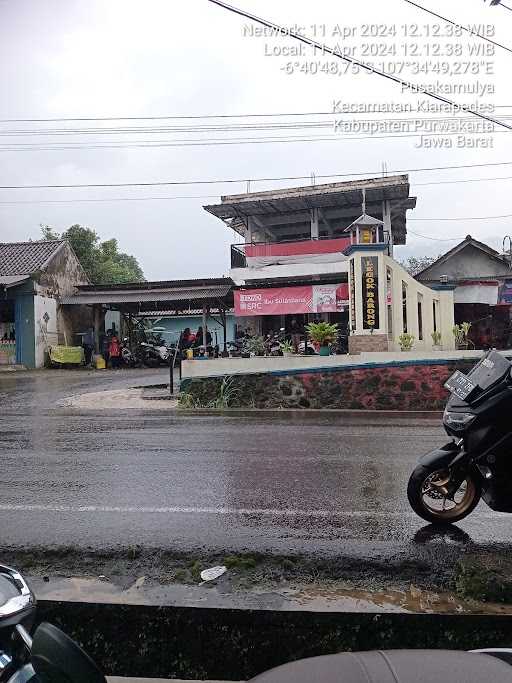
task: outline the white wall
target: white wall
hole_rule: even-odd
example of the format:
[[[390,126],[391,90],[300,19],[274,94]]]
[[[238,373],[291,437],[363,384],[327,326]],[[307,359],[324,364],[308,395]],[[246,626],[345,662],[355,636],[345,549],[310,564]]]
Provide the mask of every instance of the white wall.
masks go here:
[[[307,263],[267,266],[259,268],[234,268],[230,270],[230,276],[239,287],[247,282],[253,282],[272,278],[284,278],[330,274],[334,275],[348,272],[348,260],[344,256],[343,259],[332,263]]]
[[[47,348],[47,345],[54,345],[58,344],[57,312],[57,302],[54,298],[37,295],[34,298],[34,329],[35,347],[35,368],[43,367]],[[49,318],[47,323],[43,320],[46,312]]]

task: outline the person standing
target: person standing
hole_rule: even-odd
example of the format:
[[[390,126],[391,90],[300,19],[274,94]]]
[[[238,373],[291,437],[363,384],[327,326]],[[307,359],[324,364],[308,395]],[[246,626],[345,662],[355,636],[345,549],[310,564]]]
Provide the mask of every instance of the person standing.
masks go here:
[[[109,348],[108,350],[112,368],[115,369],[119,368],[120,365],[121,349],[118,337],[114,333],[110,339]]]
[[[293,347],[295,353],[298,353],[301,339],[302,330],[297,318],[293,317],[290,326],[291,338]]]

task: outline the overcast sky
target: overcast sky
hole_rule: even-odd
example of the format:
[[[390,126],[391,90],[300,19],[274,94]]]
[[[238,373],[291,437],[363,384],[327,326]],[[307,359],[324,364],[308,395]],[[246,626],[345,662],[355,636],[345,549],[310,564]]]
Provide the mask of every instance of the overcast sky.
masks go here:
[[[422,96],[401,93],[400,87],[375,75],[287,74],[281,67],[298,59],[265,56],[265,47],[294,46],[294,40],[253,38],[242,34],[250,23],[204,0],[15,0],[0,0],[0,119],[79,117],[135,117],[331,111],[333,99],[348,102],[417,102]],[[267,178],[368,172],[369,177],[379,175],[384,162],[388,170],[512,161],[512,139],[507,131],[494,135],[494,149],[417,149],[418,138],[344,140],[329,129],[257,131],[198,131],[196,127],[262,123],[261,118],[42,123],[0,123],[0,185],[151,182],[208,179]],[[61,231],[77,222],[95,229],[103,239],[117,237],[121,249],[138,257],[148,280],[223,275],[229,271],[229,243],[239,240],[217,219],[203,211],[202,205],[216,202],[221,195],[246,191],[246,183],[162,187],[22,190],[0,190],[0,239],[6,241],[39,238],[41,222]],[[408,228],[441,240],[470,234],[497,247],[512,230],[511,219],[489,220],[426,221],[420,219],[511,215],[511,180],[423,185],[419,184],[512,176],[509,165],[480,168],[410,173],[412,192],[418,196],[417,210],[408,213]],[[400,52],[416,39],[404,37],[403,24],[433,24],[437,21],[401,0],[331,0],[231,0],[240,7],[288,26],[299,24],[312,36],[312,25],[327,28],[323,43],[358,47],[394,41],[361,37],[362,26],[370,22],[397,26],[395,42]],[[481,0],[420,0],[428,7],[463,23],[496,23],[496,40],[512,45],[512,12],[490,7]],[[402,75],[412,81],[477,82],[495,83],[496,94],[483,96],[479,102],[511,106],[495,110],[498,117],[512,114],[510,87],[512,54],[498,48],[494,57],[458,57],[495,62],[496,76]],[[172,146],[185,142],[268,136],[330,136],[328,141]],[[398,256],[440,253],[456,243],[426,240],[411,234]],[[42,135],[40,131],[51,129],[117,128],[121,126],[143,127],[133,134]],[[170,146],[68,149],[36,149],[32,146],[113,143],[165,142]],[[313,115],[299,118],[265,119],[266,124],[331,122],[340,117]],[[357,35],[343,40],[331,35],[336,25],[356,27]],[[448,40],[416,38],[421,45],[466,43],[468,38]],[[175,197],[167,200],[62,202],[139,197]],[[306,183],[251,182],[251,190]],[[162,126],[192,126],[191,132],[161,130]],[[450,95],[457,102],[475,102],[476,96]],[[374,60],[403,61],[401,54]],[[334,61],[306,55],[306,61]],[[19,145],[12,151],[4,151],[8,144]]]

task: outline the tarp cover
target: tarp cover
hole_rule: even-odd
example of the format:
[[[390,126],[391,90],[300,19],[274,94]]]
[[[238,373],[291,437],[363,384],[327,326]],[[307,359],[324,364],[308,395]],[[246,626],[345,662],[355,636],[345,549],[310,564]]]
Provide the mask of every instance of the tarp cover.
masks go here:
[[[80,346],[73,347],[60,345],[50,347],[50,361],[61,364],[82,364],[84,361],[84,349]]]

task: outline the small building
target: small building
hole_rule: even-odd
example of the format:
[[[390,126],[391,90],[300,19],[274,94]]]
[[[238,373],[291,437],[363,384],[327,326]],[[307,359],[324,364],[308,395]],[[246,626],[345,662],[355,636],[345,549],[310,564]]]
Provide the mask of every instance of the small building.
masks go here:
[[[432,332],[441,332],[445,349],[453,348],[453,301],[451,292],[445,287],[433,289],[415,280],[393,258],[394,246],[406,244],[406,212],[416,207],[416,198],[411,196],[408,175],[382,177],[221,197],[221,204],[204,206],[205,210],[217,217],[245,241],[231,246],[231,277],[237,287],[234,294],[235,312],[238,326],[263,335],[282,328],[288,333],[297,322],[301,327],[317,318],[338,324],[340,329],[350,331],[349,352],[398,350],[400,346],[399,338],[404,332],[414,336],[416,349],[431,350],[433,345]]]
[[[416,276],[419,281],[430,287],[442,286],[451,286],[454,290],[454,319],[456,323],[468,322],[472,325],[469,336],[476,348],[495,347],[501,349],[510,348],[512,343],[512,256],[510,252],[501,253],[468,235],[464,240],[440,257]]]
[[[19,364],[31,369],[44,366],[46,350],[52,345],[72,343],[74,317],[78,312],[65,312],[60,303],[60,298],[72,293],[76,286],[89,284],[88,278],[69,243],[64,240],[10,243],[0,243],[0,364]]]

